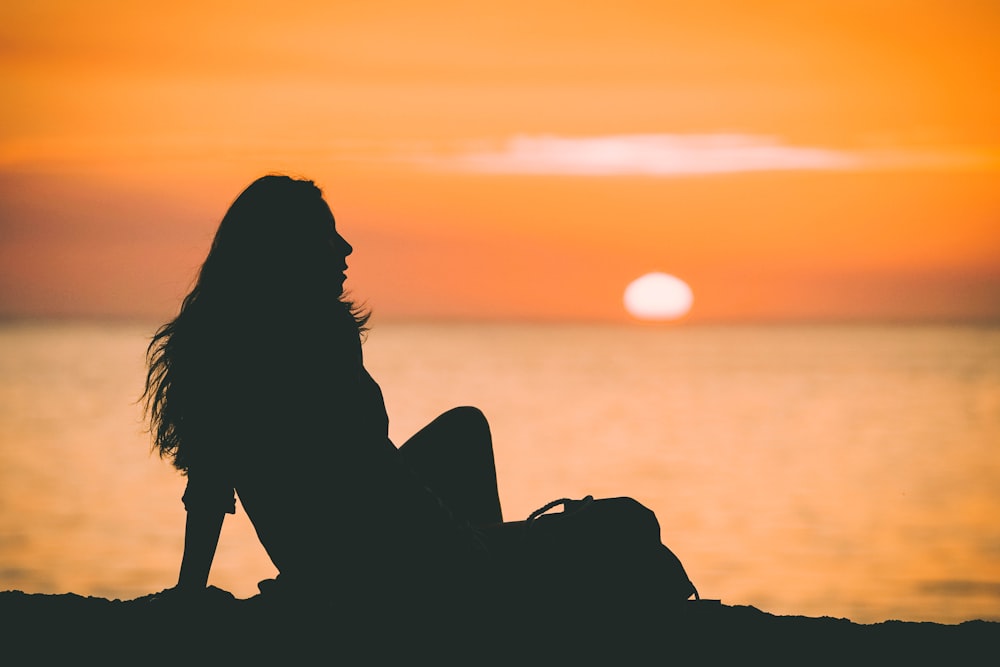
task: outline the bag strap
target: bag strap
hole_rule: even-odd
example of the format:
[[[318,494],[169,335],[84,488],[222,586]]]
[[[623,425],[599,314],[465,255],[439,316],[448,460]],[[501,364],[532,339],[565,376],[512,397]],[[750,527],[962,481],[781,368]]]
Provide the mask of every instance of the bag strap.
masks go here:
[[[564,506],[563,513],[578,512],[595,501],[592,495],[588,495],[579,500],[564,498],[557,499],[550,502],[531,513],[526,520],[526,527],[530,527],[537,518],[545,514],[550,510],[560,505]]]

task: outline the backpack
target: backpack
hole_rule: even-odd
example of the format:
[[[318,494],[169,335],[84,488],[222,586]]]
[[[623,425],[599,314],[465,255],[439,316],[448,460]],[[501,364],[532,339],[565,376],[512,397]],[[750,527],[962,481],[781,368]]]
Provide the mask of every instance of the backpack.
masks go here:
[[[660,627],[682,614],[687,600],[700,597],[679,559],[661,540],[659,523],[654,512],[632,498],[626,497],[596,499],[588,496],[580,500],[558,499],[536,510],[523,523],[519,540],[509,554],[510,591],[519,602],[517,613],[530,624],[556,623],[567,629],[639,632],[643,628]],[[562,512],[550,511],[560,506],[564,507]]]

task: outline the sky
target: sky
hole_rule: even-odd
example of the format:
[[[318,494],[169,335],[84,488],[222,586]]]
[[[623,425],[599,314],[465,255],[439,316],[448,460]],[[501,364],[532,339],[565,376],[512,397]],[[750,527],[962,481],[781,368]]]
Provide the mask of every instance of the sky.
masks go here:
[[[675,275],[691,285],[694,306],[683,322],[809,321],[1000,322],[1000,6],[994,1],[801,0],[408,2],[396,1],[179,2],[152,10],[140,2],[12,0],[0,15],[0,316],[171,317],[190,287],[225,208],[257,176],[277,172],[313,179],[324,190],[342,232],[354,246],[347,288],[380,319],[459,319],[627,322],[622,293],[632,280],[653,270]]]

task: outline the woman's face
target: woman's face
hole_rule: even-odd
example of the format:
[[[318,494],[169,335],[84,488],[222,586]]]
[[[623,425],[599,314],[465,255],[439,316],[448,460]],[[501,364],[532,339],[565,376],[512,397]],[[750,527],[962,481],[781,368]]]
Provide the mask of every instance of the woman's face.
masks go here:
[[[331,249],[332,255],[332,259],[337,262],[337,266],[340,270],[339,277],[339,285],[341,292],[346,278],[347,265],[346,258],[353,253],[353,248],[337,230],[334,218],[331,212],[327,209],[329,217],[328,226],[329,234],[326,241]]]
[[[335,230],[333,239],[331,243],[336,256],[342,263],[342,270],[340,276],[340,286],[342,292],[343,286],[346,279],[347,264],[346,259],[353,251],[352,246]]]

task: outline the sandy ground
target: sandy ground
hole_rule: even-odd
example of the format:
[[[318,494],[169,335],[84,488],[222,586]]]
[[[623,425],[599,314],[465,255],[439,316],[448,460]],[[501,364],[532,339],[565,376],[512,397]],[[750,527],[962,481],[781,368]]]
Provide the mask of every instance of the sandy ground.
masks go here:
[[[68,594],[48,595],[0,591],[0,629],[5,653],[17,659],[9,664],[204,664],[330,664],[363,665],[399,664],[528,665],[736,664],[741,663],[815,665],[988,664],[1000,643],[1000,622],[972,621],[954,625],[892,621],[867,625],[836,618],[776,616],[749,606],[729,606],[708,601],[688,601],[681,609],[662,614],[645,613],[639,621],[618,610],[582,613],[572,619],[542,618],[520,622],[481,624],[474,620],[462,629],[425,618],[422,625],[380,609],[377,618],[337,615],[318,610],[267,604],[260,597],[247,600],[216,599],[193,608],[146,598],[122,601]]]

